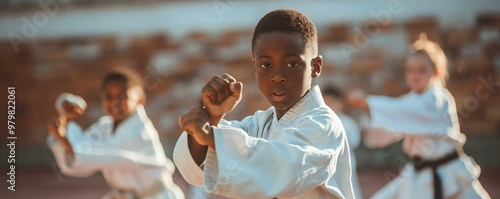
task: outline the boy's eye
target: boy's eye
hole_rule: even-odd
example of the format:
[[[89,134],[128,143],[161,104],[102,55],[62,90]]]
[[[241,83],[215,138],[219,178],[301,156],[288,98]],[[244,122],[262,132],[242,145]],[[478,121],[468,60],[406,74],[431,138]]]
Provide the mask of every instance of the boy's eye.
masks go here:
[[[121,94],[118,98],[121,100],[125,99],[128,97],[124,94]]]
[[[287,64],[287,67],[296,67],[298,64],[295,62],[291,62]]]
[[[259,65],[261,66],[260,67],[265,69],[271,67],[271,64],[267,63],[263,63]]]

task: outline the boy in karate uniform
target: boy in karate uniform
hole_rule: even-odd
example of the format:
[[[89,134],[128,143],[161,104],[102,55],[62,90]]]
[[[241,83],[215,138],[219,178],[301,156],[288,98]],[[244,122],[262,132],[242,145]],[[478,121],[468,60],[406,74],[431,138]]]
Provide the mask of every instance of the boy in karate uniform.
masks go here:
[[[174,150],[174,161],[185,179],[193,185],[204,185],[208,192],[234,198],[353,198],[349,149],[344,130],[338,117],[324,102],[318,85],[311,87],[311,81],[321,74],[322,58],[318,53],[316,28],[307,16],[297,11],[288,9],[280,9],[268,13],[260,20],[255,29],[252,44],[255,74],[261,93],[272,106],[264,111],[259,111],[241,121],[223,121],[224,116],[240,102],[243,84],[227,74],[216,76],[202,88],[202,97],[205,107],[196,107],[179,119],[179,123],[185,132],[180,137]]]
[[[395,198],[409,199],[414,198],[462,198],[466,199],[485,198],[490,198],[478,180],[480,169],[467,155],[463,153],[462,147],[465,142],[465,135],[460,132],[455,102],[453,97],[444,86],[447,75],[447,63],[445,55],[439,45],[427,40],[426,36],[422,34],[419,40],[412,45],[412,53],[408,58],[406,64],[406,82],[412,92],[397,98],[382,96],[370,96],[365,99],[359,95],[352,94],[349,98],[352,104],[361,107],[369,108],[373,128],[378,128],[367,133],[365,139],[372,146],[384,146],[394,142],[404,137],[403,150],[411,158],[411,162],[405,166],[400,175],[376,193],[372,198],[388,199]]]
[[[54,155],[61,172],[65,175],[76,177],[86,177],[101,172],[107,183],[113,190],[103,198],[136,198],[161,199],[166,198],[173,199],[184,198],[181,189],[174,184],[171,176],[175,169],[173,163],[166,157],[157,132],[144,109],[145,96],[140,76],[133,71],[122,69],[108,73],[104,78],[101,85],[102,103],[104,110],[108,113],[84,131],[74,122],[69,121],[83,113],[80,106],[68,105],[69,100],[61,99],[68,114],[61,114],[56,122],[48,125],[49,133],[48,144]]]
[[[346,114],[344,112],[345,107],[346,103],[343,92],[339,89],[335,87],[330,86],[328,87],[324,87],[322,93],[325,102],[338,116],[345,130],[347,139],[349,144],[352,172],[352,179],[354,195],[356,199],[362,199],[362,193],[360,189],[357,174],[357,168],[356,159],[354,151],[360,144],[361,140],[361,132],[358,125],[356,121]]]

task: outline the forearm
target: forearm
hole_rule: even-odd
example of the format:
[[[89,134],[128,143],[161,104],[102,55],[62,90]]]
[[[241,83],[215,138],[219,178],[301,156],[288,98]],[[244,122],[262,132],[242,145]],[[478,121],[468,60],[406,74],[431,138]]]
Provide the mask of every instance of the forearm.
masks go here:
[[[210,117],[209,115],[209,122],[211,126],[218,126],[219,122],[224,118],[225,114],[224,114],[220,116],[211,116],[209,112]]]
[[[188,134],[188,145],[190,153],[195,162],[198,166],[201,166],[204,161],[208,150],[208,146],[205,146],[198,143],[192,136]]]
[[[73,148],[70,142],[67,137],[67,129],[68,125],[67,120],[65,116],[61,116],[53,123],[49,123],[47,127],[49,133],[57,142],[61,143],[61,144],[66,151],[66,152],[70,154],[70,156],[74,156]]]
[[[81,166],[82,161],[77,161],[73,158],[68,157],[67,151],[62,143],[62,142],[56,140],[54,136],[49,135],[47,138],[47,145],[51,150],[53,154],[59,169],[64,175],[75,177],[85,177],[89,176],[93,174],[97,171],[95,168],[85,167]]]

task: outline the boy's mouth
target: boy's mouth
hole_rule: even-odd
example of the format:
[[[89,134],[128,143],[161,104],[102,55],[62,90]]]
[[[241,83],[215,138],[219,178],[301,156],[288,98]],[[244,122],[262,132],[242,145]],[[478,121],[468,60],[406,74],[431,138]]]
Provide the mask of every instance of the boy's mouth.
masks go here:
[[[272,99],[275,101],[282,101],[286,98],[286,94],[283,92],[273,92],[272,95]]]
[[[111,108],[111,113],[118,115],[122,114],[124,111],[120,108]]]

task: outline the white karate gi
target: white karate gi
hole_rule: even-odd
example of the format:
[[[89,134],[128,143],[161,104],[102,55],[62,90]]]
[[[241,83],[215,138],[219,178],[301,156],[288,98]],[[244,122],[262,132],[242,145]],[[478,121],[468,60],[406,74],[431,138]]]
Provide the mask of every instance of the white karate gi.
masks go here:
[[[391,132],[404,134],[403,151],[411,157],[419,156],[424,162],[439,159],[461,148],[465,142],[465,136],[460,131],[454,98],[449,92],[439,81],[434,81],[426,92],[420,94],[411,92],[401,97],[395,98],[383,96],[371,96],[367,98],[371,114],[372,128],[384,128]],[[438,167],[437,172],[441,178],[444,198],[490,198],[484,190],[478,180],[480,169],[467,155],[461,154],[458,158]],[[434,188],[433,177],[431,168],[426,168],[420,171],[416,171],[413,165],[409,163],[404,167],[399,176],[376,193],[372,198],[380,199],[401,198],[407,199],[418,198],[434,198]]]
[[[352,180],[354,195],[356,199],[362,199],[362,193],[359,186],[359,183],[357,175],[357,163],[354,151],[360,144],[361,140],[361,133],[357,123],[352,118],[347,115],[343,113],[337,113],[337,114],[339,118],[342,123],[345,130],[347,139],[349,144],[350,151],[350,155],[352,171]]]
[[[265,111],[257,111],[254,115],[247,117],[241,121],[221,121],[218,127],[213,127],[216,151],[209,148],[203,170],[196,165],[190,154],[187,142],[187,134],[184,132],[179,139],[174,150],[174,162],[186,181],[194,185],[204,185],[208,192],[234,198],[270,198],[274,197],[283,198],[353,198],[349,150],[343,126],[333,111],[324,103],[319,87],[315,86],[301,99],[278,121],[274,106]]]
[[[110,115],[102,117],[84,132],[75,122],[68,122],[67,137],[72,146],[75,153],[75,159],[70,161],[61,145],[49,134],[48,144],[54,155],[61,172],[65,175],[76,177],[85,177],[101,172],[106,181],[113,190],[103,198],[109,198],[116,196],[120,198],[128,198],[135,194],[135,197],[151,199],[184,199],[183,191],[173,182],[172,178],[175,168],[172,162],[166,157],[157,132],[150,120],[147,116],[143,106],[139,106],[134,114],[120,123],[113,133],[113,119]]]

